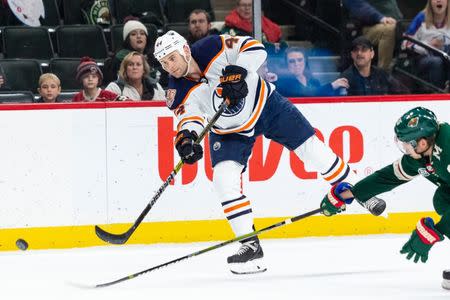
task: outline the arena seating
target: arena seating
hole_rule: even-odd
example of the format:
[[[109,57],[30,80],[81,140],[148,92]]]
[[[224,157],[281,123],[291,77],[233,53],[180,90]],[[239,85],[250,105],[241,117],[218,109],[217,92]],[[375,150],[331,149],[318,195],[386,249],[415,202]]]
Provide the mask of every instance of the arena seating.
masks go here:
[[[108,56],[108,52],[106,40],[103,30],[100,26],[92,25],[64,25],[56,27],[55,32],[57,44],[57,52],[60,57],[76,58],[80,58],[84,56],[89,56],[97,60],[104,60]]]
[[[37,92],[39,78],[42,73],[41,67],[38,61],[31,59],[0,59],[0,65],[5,73],[7,80],[8,86],[14,91],[22,91],[26,90],[31,91],[36,94]]]

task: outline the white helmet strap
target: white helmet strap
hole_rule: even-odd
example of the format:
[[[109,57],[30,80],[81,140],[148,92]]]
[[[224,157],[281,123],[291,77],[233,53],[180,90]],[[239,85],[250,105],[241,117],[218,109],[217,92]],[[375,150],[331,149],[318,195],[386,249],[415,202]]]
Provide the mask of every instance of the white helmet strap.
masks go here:
[[[182,51],[180,51],[183,58],[187,64],[187,68],[185,74],[182,76],[185,77],[188,75],[190,69],[191,59],[192,61],[192,56],[190,55],[188,60],[186,57],[186,53],[184,51],[184,47]]]

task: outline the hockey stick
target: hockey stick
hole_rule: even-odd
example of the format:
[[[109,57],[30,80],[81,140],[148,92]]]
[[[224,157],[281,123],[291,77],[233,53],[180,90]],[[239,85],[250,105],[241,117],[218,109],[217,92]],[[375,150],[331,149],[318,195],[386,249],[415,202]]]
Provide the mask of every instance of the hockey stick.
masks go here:
[[[97,288],[110,286],[125,281],[135,278],[146,273],[151,272],[156,270],[181,261],[203,254],[223,247],[234,242],[243,240],[257,235],[264,232],[286,225],[300,220],[316,214],[322,211],[322,208],[319,208],[308,212],[280,222],[244,235],[239,236],[234,238],[198,251],[192,253],[170,261],[158,265],[136,273],[126,276],[116,280],[96,285],[93,287]]]
[[[127,231],[121,234],[116,234],[110,233],[95,225],[95,232],[98,237],[104,241],[113,244],[125,244],[146,216],[155,203],[181,169],[184,164],[182,160],[180,160],[175,167],[168,177],[161,186],[134,223]],[[199,144],[212,127],[223,112],[226,106],[226,101],[224,100],[220,105],[216,113],[202,131],[196,140],[195,143]]]

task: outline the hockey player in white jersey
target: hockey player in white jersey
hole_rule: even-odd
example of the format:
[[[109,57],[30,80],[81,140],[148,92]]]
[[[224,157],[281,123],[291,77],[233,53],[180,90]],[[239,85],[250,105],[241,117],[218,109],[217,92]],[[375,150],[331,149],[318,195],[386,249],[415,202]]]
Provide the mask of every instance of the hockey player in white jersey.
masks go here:
[[[170,75],[167,102],[168,107],[173,110],[178,119],[178,132],[175,141],[175,146],[182,160],[191,165],[203,157],[202,146],[194,143],[196,138],[203,128],[205,122],[204,117],[210,118],[214,115],[222,101],[226,99],[228,106],[216,122],[210,134],[209,142],[212,164],[214,171],[213,182],[225,214],[236,236],[244,235],[253,231],[252,199],[247,198],[241,190],[241,173],[244,172],[256,138],[262,135],[281,144],[298,155],[307,168],[319,171],[324,179],[333,185],[343,181],[352,183],[357,181],[348,165],[329,148],[318,139],[313,128],[299,110],[288,100],[276,92],[274,86],[258,76],[257,71],[266,59],[267,54],[262,44],[250,37],[219,35],[208,36],[189,46],[184,38],[173,30],[156,39],[154,55]],[[262,262],[263,252],[258,237],[243,240],[239,251],[227,259],[233,273],[242,274],[262,272],[266,270]],[[349,185],[340,183],[338,191],[347,190]]]

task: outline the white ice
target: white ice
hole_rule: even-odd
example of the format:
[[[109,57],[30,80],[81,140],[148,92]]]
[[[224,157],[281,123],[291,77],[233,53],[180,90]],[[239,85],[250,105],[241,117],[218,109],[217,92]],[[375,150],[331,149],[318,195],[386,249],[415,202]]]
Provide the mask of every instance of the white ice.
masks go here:
[[[126,300],[207,299],[300,299],[450,299],[450,292],[441,288],[442,271],[450,266],[448,240],[437,244],[431,250],[427,264],[416,264],[399,254],[399,250],[410,235],[372,235],[365,236],[309,238],[276,240],[262,240],[268,272],[254,275],[232,275],[227,268],[226,257],[237,249],[238,245],[231,245],[176,263],[113,286],[99,289],[77,287],[77,285],[93,285],[117,279],[202,249],[216,243],[173,244],[114,246],[64,250],[0,252],[0,299],[55,300],[75,299],[79,300],[90,299]]]

